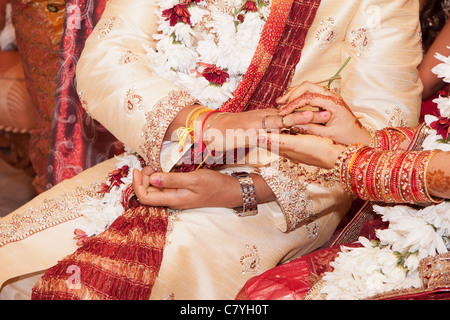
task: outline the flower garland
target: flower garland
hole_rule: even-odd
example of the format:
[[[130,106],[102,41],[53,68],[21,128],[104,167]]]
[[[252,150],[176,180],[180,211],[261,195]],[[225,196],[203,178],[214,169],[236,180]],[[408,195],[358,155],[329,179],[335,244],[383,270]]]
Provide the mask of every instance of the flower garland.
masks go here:
[[[247,69],[255,51],[264,25],[270,12],[271,0],[160,0],[157,12],[160,33],[153,36],[157,42],[156,49],[146,48],[148,57],[153,70],[176,85],[188,91],[208,107],[217,109],[229,98]],[[99,192],[104,194],[102,199],[89,199],[82,210],[84,218],[74,233],[78,245],[82,245],[87,238],[103,232],[124,212],[122,197],[125,190],[132,182],[132,169],[142,169],[142,164],[137,154],[128,150],[120,157],[115,169]]]
[[[425,115],[424,119],[429,128],[429,135],[424,142],[424,148],[429,150],[433,149],[437,149],[445,151],[450,151],[450,98],[440,96],[432,101],[438,105],[438,115]],[[450,57],[445,57],[438,53],[434,57],[443,62],[434,67],[432,71],[445,81],[445,82],[450,83]]]
[[[102,186],[98,192],[104,195],[101,199],[90,198],[85,204],[81,212],[85,219],[80,222],[77,229],[74,232],[77,245],[82,245],[88,237],[97,235],[106,230],[119,216],[123,214],[125,210],[125,206],[122,202],[125,189],[132,183],[132,173],[134,169],[142,170],[143,165],[140,158],[136,153],[126,150],[122,157],[114,156],[118,161],[116,164],[116,169],[110,174],[108,179]]]
[[[155,49],[145,47],[152,70],[175,85],[189,92],[207,107],[216,109],[229,99],[247,70],[258,44],[262,30],[270,12],[271,0],[180,0],[159,0],[157,12],[159,33],[153,36],[157,43]]]
[[[349,299],[364,299],[393,290],[413,288],[422,288],[422,283],[418,269],[420,260],[430,256],[446,253],[450,250],[450,202],[446,201],[436,205],[432,205],[419,210],[406,206],[399,205],[391,207],[374,206],[374,211],[382,217],[383,221],[389,222],[389,228],[375,231],[379,241],[370,241],[362,236],[358,240],[362,247],[352,248],[342,247],[342,251],[331,265],[334,269],[323,277],[324,282],[320,291],[328,300]],[[433,101],[438,104],[439,115],[425,115],[425,121],[429,128],[428,135],[423,144],[425,150],[439,149],[445,151],[450,151],[450,98],[441,96]],[[433,72],[450,84],[450,59],[437,53],[436,58],[444,62],[434,67]]]

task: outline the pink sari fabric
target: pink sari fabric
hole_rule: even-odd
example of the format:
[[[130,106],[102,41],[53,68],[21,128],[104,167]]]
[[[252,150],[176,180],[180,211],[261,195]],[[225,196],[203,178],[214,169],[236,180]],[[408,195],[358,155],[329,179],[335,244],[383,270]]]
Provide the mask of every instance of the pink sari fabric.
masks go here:
[[[66,7],[66,13],[60,51],[60,63],[57,80],[56,102],[53,123],[53,128],[46,187],[48,189],[62,181],[71,178],[82,171],[113,156],[122,152],[123,148],[122,144],[100,124],[87,115],[82,107],[76,91],[76,79],[75,75],[76,65],[84,46],[85,41],[102,15],[107,0],[68,0]]]

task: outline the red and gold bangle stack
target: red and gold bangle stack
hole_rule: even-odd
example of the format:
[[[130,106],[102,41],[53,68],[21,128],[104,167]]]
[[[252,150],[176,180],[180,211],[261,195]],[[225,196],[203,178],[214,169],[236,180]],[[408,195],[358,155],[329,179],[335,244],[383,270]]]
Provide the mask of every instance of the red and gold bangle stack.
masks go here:
[[[397,150],[399,147],[400,143],[398,138],[397,131],[389,128],[384,128],[386,129],[379,130],[374,133],[373,138],[373,147],[377,150]]]
[[[410,203],[414,204],[421,203],[439,202],[441,199],[435,199],[429,195],[426,186],[426,172],[428,164],[435,151],[417,151],[413,152],[403,151],[392,151],[384,150],[378,151],[370,147],[365,146],[361,147],[353,148],[347,155],[341,166],[340,177],[341,184],[346,192],[365,200],[378,201],[389,203]]]

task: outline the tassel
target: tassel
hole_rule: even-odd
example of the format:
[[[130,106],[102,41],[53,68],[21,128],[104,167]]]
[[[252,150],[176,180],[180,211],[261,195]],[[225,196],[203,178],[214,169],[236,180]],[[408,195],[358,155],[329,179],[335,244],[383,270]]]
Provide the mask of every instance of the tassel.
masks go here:
[[[67,300],[88,299],[129,300],[148,300],[161,264],[165,242],[165,235],[167,228],[167,211],[162,208],[155,208],[141,205],[136,208],[130,208],[111,225],[109,229],[97,236],[89,238],[75,253],[70,255],[48,270],[32,290],[32,300]]]

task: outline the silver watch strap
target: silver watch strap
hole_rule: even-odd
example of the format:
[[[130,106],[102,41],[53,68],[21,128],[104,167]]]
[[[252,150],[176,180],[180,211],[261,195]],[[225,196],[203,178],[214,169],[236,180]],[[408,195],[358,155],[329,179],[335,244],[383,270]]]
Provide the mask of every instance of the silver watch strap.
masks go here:
[[[257,206],[256,195],[254,186],[252,178],[248,172],[233,172],[231,175],[237,178],[239,182],[241,188],[241,192],[243,201],[243,206],[240,208],[235,208],[234,211],[238,216],[243,217],[257,214]]]

